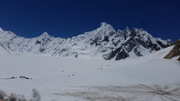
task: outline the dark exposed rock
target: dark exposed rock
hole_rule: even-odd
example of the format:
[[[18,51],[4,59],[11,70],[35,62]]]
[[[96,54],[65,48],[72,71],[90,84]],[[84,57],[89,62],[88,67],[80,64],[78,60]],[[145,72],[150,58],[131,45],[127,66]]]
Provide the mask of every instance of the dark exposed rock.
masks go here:
[[[40,52],[44,52],[46,50],[42,48],[39,49]]]
[[[108,36],[105,36],[103,40],[104,41],[109,42],[109,40]]]
[[[145,43],[148,43],[140,39],[136,39],[137,42],[146,48],[148,48],[147,44]]]
[[[129,28],[127,26],[124,32],[124,38],[126,41],[127,37],[129,37],[129,36],[131,32]]]
[[[115,57],[117,53],[121,50],[122,47],[117,48],[116,50],[112,51],[108,54],[104,55],[104,59],[109,60]]]
[[[37,40],[35,44],[42,44],[40,43],[42,42]]]
[[[164,58],[167,59],[171,59],[172,58],[180,55],[180,41],[179,39],[176,43],[176,44],[173,48]],[[178,60],[179,60],[179,59],[178,58]]]
[[[115,60],[125,59],[126,58],[130,56],[129,54],[130,52],[135,54],[137,56],[143,56],[142,51],[142,49],[148,49],[150,54],[153,51],[157,51],[163,48],[170,46],[170,43],[165,43],[161,40],[155,39],[157,40],[153,40],[152,41],[151,36],[147,36],[147,34],[143,34],[138,31],[136,33],[136,29],[133,29],[132,32],[131,31],[129,38],[126,34],[127,37],[124,39],[126,39],[122,45],[117,48],[109,53],[109,54],[104,55],[104,59],[111,60],[109,59],[115,58]],[[119,43],[112,43],[116,45]],[[147,38],[144,38],[145,37]]]
[[[130,35],[131,37],[135,37],[137,34],[134,28],[133,29]]]
[[[19,78],[24,79],[31,79],[31,78],[24,76],[19,76]]]
[[[105,58],[105,59],[109,60],[115,57],[115,61],[116,60],[124,59],[130,56],[129,55],[127,52],[129,52],[133,50],[137,45],[138,44],[136,40],[135,39],[131,37],[129,40],[128,40],[118,48],[115,50],[109,53]],[[137,52],[137,51],[136,49],[136,54],[139,56],[143,56],[141,54]]]
[[[166,48],[166,44],[165,46],[162,42],[158,41],[157,42],[162,48]]]
[[[137,56],[144,56],[139,52],[141,51],[138,51],[137,47],[136,49],[135,47],[134,52]]]
[[[106,55],[105,55],[104,59],[109,60],[115,57],[115,60],[119,60],[124,59],[128,57],[129,57],[128,53],[126,53],[124,49],[121,48],[123,47],[119,47],[119,48],[111,52],[110,54]],[[117,56],[116,57],[116,55],[117,55]]]
[[[180,55],[179,58],[176,60],[180,61]]]
[[[122,46],[124,46],[124,47],[128,52],[132,51],[135,46],[137,46],[138,43],[137,43],[135,39],[131,37],[130,39],[125,42]]]
[[[21,78],[19,79],[33,79],[25,76],[13,77],[15,76],[7,78],[2,78],[2,80],[8,80]]]
[[[94,45],[95,43],[96,46],[100,45],[100,41],[99,43],[100,39],[101,38],[96,37],[98,38],[96,38],[89,44]]]
[[[130,56],[129,55],[129,54],[124,51],[126,50],[123,50],[119,52],[118,53],[115,59],[115,60],[119,60],[124,59]]]
[[[156,51],[160,50],[160,46],[159,48],[157,44],[154,44],[150,41],[149,40],[148,47],[150,47],[152,51],[155,50]],[[166,47],[167,47],[167,46],[166,45]]]
[[[110,37],[111,36],[117,33],[113,32],[109,32]]]

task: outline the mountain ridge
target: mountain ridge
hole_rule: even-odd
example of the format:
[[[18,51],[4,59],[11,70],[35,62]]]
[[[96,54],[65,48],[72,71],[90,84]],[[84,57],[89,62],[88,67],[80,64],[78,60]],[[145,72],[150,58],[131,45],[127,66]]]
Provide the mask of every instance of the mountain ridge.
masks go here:
[[[50,56],[71,57],[96,57],[103,58],[107,60],[113,59],[117,60],[124,59],[128,57],[136,57],[143,56],[152,52],[157,51],[170,45],[171,42],[168,40],[163,40],[159,38],[155,38],[143,29],[133,28],[131,31],[128,27],[124,30],[120,30],[116,31],[110,24],[105,23],[101,23],[100,27],[92,31],[86,32],[77,36],[75,36],[71,38],[66,38],[54,37],[45,32],[39,36],[34,38],[26,38],[15,35],[14,33],[9,31],[4,31],[1,27],[0,30],[0,47],[3,47],[8,53],[15,54],[27,54],[46,55]]]

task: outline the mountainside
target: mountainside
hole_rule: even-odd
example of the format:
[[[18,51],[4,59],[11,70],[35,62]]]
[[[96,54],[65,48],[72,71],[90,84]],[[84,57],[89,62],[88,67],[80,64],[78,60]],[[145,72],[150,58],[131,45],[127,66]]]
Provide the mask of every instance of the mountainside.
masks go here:
[[[0,49],[6,52],[6,53],[15,54],[29,54],[46,55],[51,56],[72,57],[85,57],[83,56],[92,57],[96,57],[103,58],[108,60],[113,59],[117,60],[124,59],[128,57],[136,57],[145,55],[150,53],[154,51],[157,51],[170,45],[170,41],[165,41],[159,38],[155,38],[153,37],[148,33],[142,29],[138,29],[136,28],[132,29],[132,31],[128,28],[122,31],[121,30],[115,31],[111,25],[104,23],[102,23],[100,27],[94,30],[89,32],[85,32],[84,34],[74,37],[66,39],[62,38],[56,38],[51,36],[46,32],[39,36],[40,37],[32,38],[24,38],[16,35],[12,32],[8,31],[5,31],[0,28]]]
[[[167,59],[171,59],[175,57],[179,56],[179,58],[176,60],[179,60],[180,62],[180,40],[179,39],[176,43],[175,41],[175,45],[172,49],[164,58]]]

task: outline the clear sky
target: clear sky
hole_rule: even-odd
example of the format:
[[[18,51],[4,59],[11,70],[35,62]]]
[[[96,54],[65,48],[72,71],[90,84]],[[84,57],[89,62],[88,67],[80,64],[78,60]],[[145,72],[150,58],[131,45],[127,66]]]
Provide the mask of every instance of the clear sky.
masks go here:
[[[123,30],[127,26],[130,28],[141,28],[147,31],[155,37],[159,37],[163,39],[170,39],[174,41],[180,38],[180,0],[0,0],[0,26],[5,30],[9,30],[13,32],[18,35],[29,38],[38,36],[44,32],[48,32],[51,35],[57,37],[61,37],[65,38],[75,36],[79,34],[83,34],[85,32],[93,30],[99,27],[101,22],[106,22],[112,25],[116,30],[119,29]]]

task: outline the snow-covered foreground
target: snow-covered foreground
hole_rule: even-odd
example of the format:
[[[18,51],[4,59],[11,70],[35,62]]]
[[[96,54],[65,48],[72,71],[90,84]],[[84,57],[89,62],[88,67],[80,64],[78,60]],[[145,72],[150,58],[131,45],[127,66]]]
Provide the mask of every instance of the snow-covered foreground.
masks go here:
[[[32,89],[35,88],[40,92],[42,101],[107,101],[159,101],[172,101],[176,100],[179,101],[180,97],[180,63],[174,59],[170,60],[163,59],[163,57],[169,52],[172,47],[170,47],[157,52],[143,57],[132,59],[128,59],[117,61],[107,61],[98,59],[86,58],[77,59],[73,58],[62,58],[42,56],[31,56],[33,55],[26,56],[22,55],[17,56],[6,54],[0,54],[0,89],[4,90],[6,93],[11,94],[9,93],[23,94],[27,99],[31,98],[32,93]],[[18,76],[25,76],[33,79],[22,79]],[[13,79],[9,78],[16,77]]]

